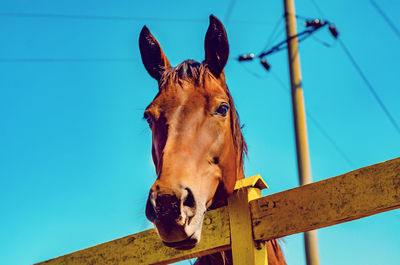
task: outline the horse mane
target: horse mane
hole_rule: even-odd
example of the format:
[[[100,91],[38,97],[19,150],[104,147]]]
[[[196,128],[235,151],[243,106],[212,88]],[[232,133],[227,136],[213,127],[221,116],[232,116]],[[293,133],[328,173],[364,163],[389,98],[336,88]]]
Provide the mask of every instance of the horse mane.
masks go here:
[[[240,121],[239,115],[237,111],[234,103],[233,98],[228,88],[226,89],[229,100],[231,115],[231,128],[235,147],[237,151],[239,156],[238,160],[238,164],[239,168],[243,170],[244,159],[244,155],[247,155],[248,148],[245,140],[241,130],[242,128]]]
[[[196,83],[199,87],[203,87],[206,77],[216,79],[207,67],[205,62],[200,63],[196,61],[192,60],[186,60],[181,63],[175,67],[170,67],[164,70],[164,71],[159,82],[159,88],[160,92],[167,84],[172,82],[178,84],[182,86],[183,81]],[[230,110],[231,114],[231,127],[234,144],[236,150],[238,154],[238,167],[242,170],[244,162],[244,155],[247,155],[247,145],[241,131],[242,127],[240,123],[239,115],[237,111],[231,94],[227,86],[223,76],[223,83],[222,85],[226,87],[226,92],[229,99]]]

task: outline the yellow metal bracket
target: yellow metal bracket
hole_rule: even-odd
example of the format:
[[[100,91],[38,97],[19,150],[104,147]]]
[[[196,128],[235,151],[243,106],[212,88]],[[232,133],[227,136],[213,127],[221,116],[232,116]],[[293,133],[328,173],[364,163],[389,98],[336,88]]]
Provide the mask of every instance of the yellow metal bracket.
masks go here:
[[[257,188],[260,190],[267,189],[269,188],[265,181],[264,181],[260,175],[256,175],[238,180],[237,181],[235,185],[235,190],[238,190],[242,188]]]
[[[236,182],[234,194],[228,198],[228,206],[230,222],[231,241],[233,264],[236,265],[267,265],[268,263],[266,247],[264,243],[255,242],[253,239],[252,222],[249,204],[250,201],[260,198],[262,189],[269,188],[259,174],[251,177],[242,179]]]

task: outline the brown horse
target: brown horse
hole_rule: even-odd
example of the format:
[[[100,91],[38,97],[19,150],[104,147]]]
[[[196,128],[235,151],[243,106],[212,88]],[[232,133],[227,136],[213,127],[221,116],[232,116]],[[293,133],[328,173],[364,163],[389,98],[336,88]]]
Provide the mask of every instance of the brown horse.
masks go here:
[[[244,178],[243,167],[243,155],[248,150],[242,134],[239,120],[232,97],[225,82],[224,67],[228,60],[229,48],[226,32],[222,24],[215,16],[210,15],[210,24],[205,37],[205,59],[201,64],[192,60],[187,60],[172,68],[158,42],[146,27],[142,29],[139,40],[139,46],[144,66],[150,75],[158,81],[158,94],[145,110],[144,117],[152,132],[152,155],[157,175],[157,179],[150,190],[146,206],[146,216],[155,226],[161,239],[166,246],[178,249],[190,249],[199,243],[204,214],[207,210],[219,207],[227,204],[227,197],[233,193],[236,180]],[[202,257],[197,260],[196,264],[232,264],[231,252],[227,251]],[[268,241],[267,245],[269,264],[286,264],[277,241]]]

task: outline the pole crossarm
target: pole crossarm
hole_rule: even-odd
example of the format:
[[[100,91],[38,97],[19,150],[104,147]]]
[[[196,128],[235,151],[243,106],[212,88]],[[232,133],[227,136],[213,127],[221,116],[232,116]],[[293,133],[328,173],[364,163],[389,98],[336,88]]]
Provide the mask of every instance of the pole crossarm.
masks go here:
[[[394,209],[400,208],[400,157],[385,162],[358,169],[342,175],[267,196],[250,202],[252,216],[254,240],[267,240],[321,228],[365,217]]]
[[[342,175],[267,196],[257,199],[253,199],[249,202],[253,240],[259,242],[329,226],[400,208],[400,157],[389,161],[358,169]],[[166,264],[210,254],[225,250],[231,249],[231,229],[238,229],[238,224],[230,225],[230,209],[235,208],[230,205],[206,213],[200,242],[195,248],[184,251],[175,250],[164,246],[153,228],[145,231],[108,242],[40,263],[42,265],[67,265],[102,264],[113,265],[120,264],[124,265],[133,264]],[[257,176],[237,181],[238,194],[243,197],[245,193],[240,194],[240,188],[245,187],[263,189],[267,185]]]

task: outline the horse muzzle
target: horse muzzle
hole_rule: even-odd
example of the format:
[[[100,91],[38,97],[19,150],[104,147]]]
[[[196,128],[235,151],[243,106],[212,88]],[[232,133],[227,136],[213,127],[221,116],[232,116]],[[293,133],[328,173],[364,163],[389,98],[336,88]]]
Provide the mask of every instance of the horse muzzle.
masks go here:
[[[184,240],[175,242],[168,242],[162,241],[166,246],[180,250],[185,250],[190,249],[196,246],[196,245],[199,241],[199,239],[194,235],[192,235]]]
[[[189,188],[185,188],[177,191],[162,191],[159,189],[151,190],[146,205],[146,217],[154,224],[159,235],[163,242],[166,246],[178,249],[189,249],[194,247],[199,242],[200,238],[202,224],[205,211],[205,206],[201,207],[196,201],[192,192]]]

